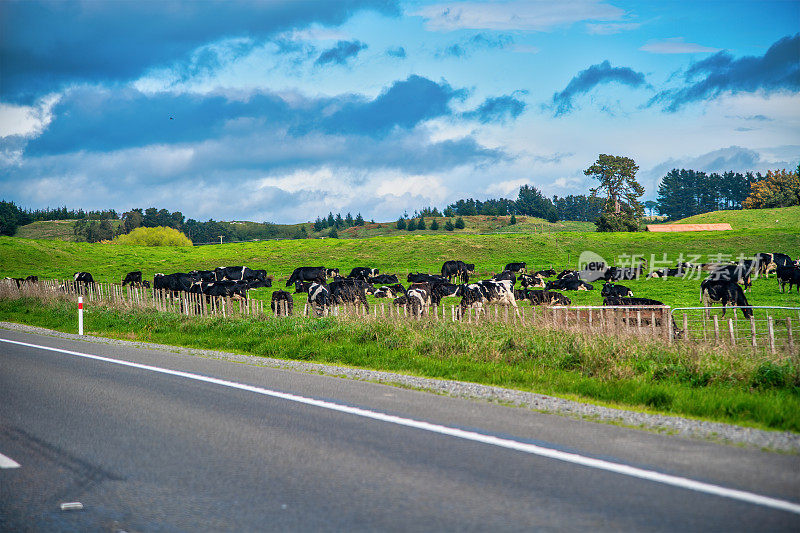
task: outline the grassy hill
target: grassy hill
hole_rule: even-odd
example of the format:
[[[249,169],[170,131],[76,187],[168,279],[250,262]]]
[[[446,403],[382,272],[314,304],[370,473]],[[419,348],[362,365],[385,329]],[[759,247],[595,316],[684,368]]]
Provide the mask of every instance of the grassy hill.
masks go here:
[[[800,228],[800,206],[765,209],[731,210],[715,211],[693,216],[674,222],[678,224],[721,223],[730,223],[733,230],[761,229],[790,230]]]
[[[59,240],[61,241],[76,242],[74,231],[76,220],[54,220],[52,221],[38,221],[19,227],[15,236],[16,238],[31,239]],[[120,226],[122,221],[116,220],[111,220],[111,224],[116,228]]]

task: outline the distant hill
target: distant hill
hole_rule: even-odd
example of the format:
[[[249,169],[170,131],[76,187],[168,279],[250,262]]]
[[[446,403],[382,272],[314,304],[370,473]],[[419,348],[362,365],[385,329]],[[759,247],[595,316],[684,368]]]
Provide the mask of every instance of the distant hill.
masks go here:
[[[517,224],[509,226],[510,216],[464,216],[465,228],[448,233],[444,228],[447,218],[436,218],[440,228],[435,231],[429,229],[434,218],[425,218],[427,229],[410,232],[396,229],[396,221],[376,223],[368,222],[364,225],[338,229],[339,238],[346,239],[368,238],[381,236],[422,234],[426,235],[443,234],[483,234],[506,233],[543,233],[570,231],[594,231],[594,224],[589,222],[579,222],[567,221],[550,223],[543,219],[521,216],[517,217]],[[75,220],[57,220],[53,221],[39,221],[20,227],[14,237],[31,239],[58,240],[72,242],[76,241],[74,233]],[[301,227],[305,227],[308,236],[312,238],[328,237],[330,229],[327,228],[319,232],[313,232],[313,223],[302,223],[298,224],[271,224],[275,234],[274,238],[290,238],[297,235]],[[233,226],[243,233],[256,233],[263,224],[249,221],[219,222]],[[112,224],[120,225],[121,221],[112,221]],[[456,217],[450,219],[455,222]]]
[[[788,229],[797,230],[800,226],[800,206],[782,208],[713,211],[685,218],[671,223],[682,224],[719,223],[730,223],[733,230],[764,229]]]

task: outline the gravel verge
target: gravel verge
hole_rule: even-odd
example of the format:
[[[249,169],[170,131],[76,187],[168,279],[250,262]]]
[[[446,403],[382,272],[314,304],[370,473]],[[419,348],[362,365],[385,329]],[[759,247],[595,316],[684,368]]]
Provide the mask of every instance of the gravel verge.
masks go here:
[[[433,379],[389,372],[236,354],[212,350],[189,348],[136,341],[131,341],[64,333],[48,329],[7,322],[0,322],[0,328],[75,340],[159,350],[271,367],[406,387],[455,397],[492,402],[575,418],[615,424],[669,434],[730,444],[750,446],[769,450],[792,453],[800,453],[800,434],[789,432],[769,431],[715,422],[612,408],[539,394],[460,381]]]

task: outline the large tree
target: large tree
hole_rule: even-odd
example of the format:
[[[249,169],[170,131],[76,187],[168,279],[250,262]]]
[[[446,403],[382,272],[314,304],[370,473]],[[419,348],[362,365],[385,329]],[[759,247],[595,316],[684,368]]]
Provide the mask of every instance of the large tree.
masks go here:
[[[788,172],[784,169],[779,171],[769,171],[763,179],[752,184],[751,193],[742,206],[747,209],[778,207],[784,207],[796,205],[800,205],[800,178],[797,172]]]
[[[636,231],[638,227],[638,222],[644,214],[644,208],[639,199],[644,193],[644,188],[635,178],[638,167],[633,159],[625,157],[600,154],[597,161],[584,171],[585,175],[595,177],[600,183],[598,187],[591,189],[592,197],[602,197],[606,199],[603,212],[596,222],[598,231]]]

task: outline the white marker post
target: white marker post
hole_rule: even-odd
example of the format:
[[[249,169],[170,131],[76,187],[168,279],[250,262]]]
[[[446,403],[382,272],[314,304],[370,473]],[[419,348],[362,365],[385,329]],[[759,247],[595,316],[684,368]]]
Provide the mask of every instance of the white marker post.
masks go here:
[[[83,297],[79,295],[78,300],[78,334],[82,336],[83,334]]]

